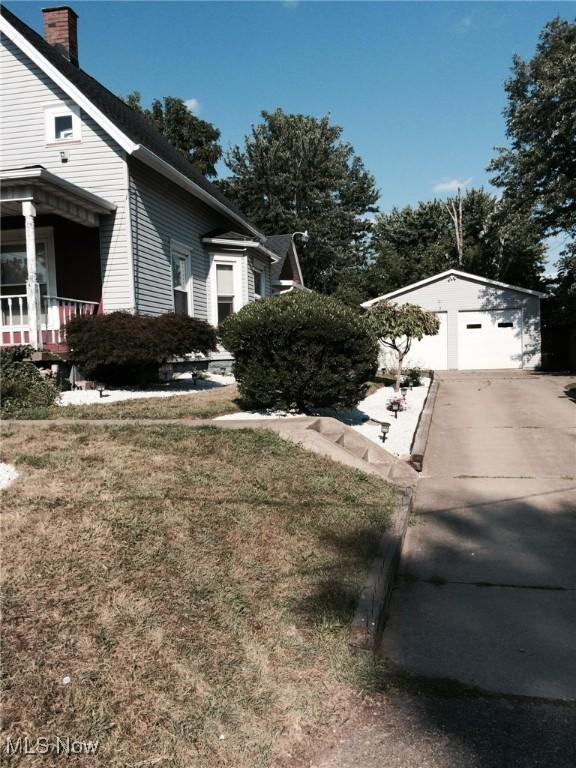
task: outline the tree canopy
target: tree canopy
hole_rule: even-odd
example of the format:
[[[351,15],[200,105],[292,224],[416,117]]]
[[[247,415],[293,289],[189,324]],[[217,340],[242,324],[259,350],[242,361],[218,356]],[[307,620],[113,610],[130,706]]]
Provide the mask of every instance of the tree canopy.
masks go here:
[[[398,305],[387,301],[380,301],[372,306],[368,311],[367,318],[370,329],[380,343],[394,351],[398,357],[398,364],[396,374],[395,390],[399,389],[402,372],[403,363],[410,350],[414,340],[420,340],[426,335],[436,335],[439,331],[439,321],[436,314],[425,310],[420,306],[408,303]]]
[[[534,58],[526,62],[519,55],[513,58],[512,76],[505,84],[508,102],[504,112],[510,146],[497,148],[498,153],[488,169],[494,172],[493,183],[503,188],[509,201],[517,207],[530,209],[546,234],[565,232],[574,240],[576,236],[576,23],[555,18],[542,29]]]
[[[533,218],[527,213],[515,210],[506,202],[481,189],[471,189],[462,196],[461,201],[452,199],[422,202],[378,216],[375,224],[373,242],[375,258],[361,275],[364,296],[373,297],[427,277],[450,268],[456,268],[485,277],[533,288],[541,286],[545,250],[539,229]],[[462,214],[460,252],[450,211],[461,208]]]
[[[373,176],[367,172],[361,159],[350,144],[342,139],[342,128],[331,125],[329,115],[320,118],[299,114],[288,114],[279,109],[272,112],[261,112],[262,122],[252,127],[242,146],[235,146],[224,157],[232,175],[220,182],[225,192],[255,224],[267,233],[309,231],[309,243],[299,252],[305,281],[308,286],[323,291],[332,291],[343,272],[362,262],[365,256],[370,225],[366,215],[374,211],[378,195]]]
[[[200,172],[209,177],[216,177],[216,165],[222,154],[222,149],[219,143],[220,131],[210,123],[201,119],[192,113],[181,98],[173,97],[165,97],[161,100],[156,98],[149,109],[142,106],[140,93],[135,91],[123,99],[131,108],[139,112],[164,135],[181,154],[198,168]]]
[[[511,78],[505,84],[508,101],[505,109],[506,131],[511,146],[497,148],[497,154],[488,169],[494,173],[493,183],[504,189],[504,199],[517,209],[528,208],[545,235],[563,235],[566,241],[558,263],[558,275],[554,285],[550,317],[562,325],[573,325],[576,312],[576,23],[555,18],[542,29],[534,57],[529,62],[514,56]]]

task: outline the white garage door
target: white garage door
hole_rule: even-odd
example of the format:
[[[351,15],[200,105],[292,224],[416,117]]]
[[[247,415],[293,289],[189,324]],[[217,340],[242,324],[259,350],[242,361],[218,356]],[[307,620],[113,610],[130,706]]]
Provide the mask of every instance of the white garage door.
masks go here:
[[[411,365],[418,366],[426,369],[443,370],[447,370],[448,356],[447,329],[447,313],[443,312],[441,313],[436,313],[440,323],[439,333],[434,336],[424,336],[421,341],[413,341],[410,351],[407,356],[407,367]]]
[[[485,369],[522,368],[522,310],[509,310],[458,312],[458,369]]]

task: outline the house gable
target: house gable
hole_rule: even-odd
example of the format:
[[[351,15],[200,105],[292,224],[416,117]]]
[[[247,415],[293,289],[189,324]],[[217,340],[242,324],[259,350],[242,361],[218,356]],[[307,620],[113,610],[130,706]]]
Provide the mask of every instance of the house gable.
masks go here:
[[[46,126],[46,111],[57,106],[76,105],[60,87],[7,37],[3,36],[0,53],[2,108],[0,112],[0,131],[2,136],[0,165],[6,170],[32,166],[41,166],[60,177],[115,204],[116,208],[114,214],[102,218],[100,232],[103,302],[107,311],[133,308],[134,304],[131,281],[131,260],[128,233],[127,180],[126,153],[105,130],[80,108],[81,140],[58,144],[47,141]],[[66,153],[66,162],[62,162],[61,151]]]
[[[388,293],[367,301],[362,304],[363,307],[367,307],[384,300],[400,300],[404,295],[425,287],[429,285],[434,285],[440,282],[446,282],[463,281],[478,285],[504,289],[537,297],[544,298],[546,294],[541,292],[529,289],[523,287],[515,286],[469,273],[454,269],[450,269]]]
[[[233,204],[168,142],[144,117],[129,107],[120,99],[78,67],[68,61],[39,35],[4,7],[1,7],[0,27],[4,35],[13,40],[20,50],[25,50],[30,58],[71,98],[83,108],[124,150],[129,155],[134,155],[140,160],[219,211],[240,224],[261,239],[266,239]]]

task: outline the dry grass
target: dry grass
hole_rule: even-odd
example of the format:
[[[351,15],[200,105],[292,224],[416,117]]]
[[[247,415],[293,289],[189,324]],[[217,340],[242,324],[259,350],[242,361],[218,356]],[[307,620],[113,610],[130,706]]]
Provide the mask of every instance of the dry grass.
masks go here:
[[[346,648],[347,629],[355,599],[388,518],[393,493],[383,482],[304,451],[265,430],[224,430],[213,427],[55,425],[37,430],[24,424],[3,428],[3,460],[15,463],[21,477],[3,495],[3,636],[4,708],[3,735],[56,735],[101,741],[96,757],[76,757],[75,766],[191,768],[198,766],[265,767],[301,734],[303,726],[322,716],[332,695],[354,672],[356,662]],[[28,766],[57,765],[62,758],[41,756],[25,758]]]
[[[28,413],[26,418],[105,419],[168,419],[172,418],[201,419],[208,419],[238,411],[239,407],[236,402],[238,394],[235,384],[211,389],[188,395],[177,395],[170,397],[155,397],[129,400],[106,404],[86,405],[55,407],[41,413],[36,411]]]

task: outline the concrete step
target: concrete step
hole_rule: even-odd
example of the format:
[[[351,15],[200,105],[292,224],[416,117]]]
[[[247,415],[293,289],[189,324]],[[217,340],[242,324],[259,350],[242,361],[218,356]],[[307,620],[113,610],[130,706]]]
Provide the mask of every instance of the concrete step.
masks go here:
[[[338,460],[343,461],[342,451],[363,464],[366,471],[371,471],[397,483],[412,485],[415,481],[417,476],[413,468],[367,438],[346,425],[331,417],[319,417],[309,421],[305,428],[308,431],[314,432],[325,441],[333,446],[332,453],[327,450],[327,455],[333,455],[334,451],[338,451]]]

